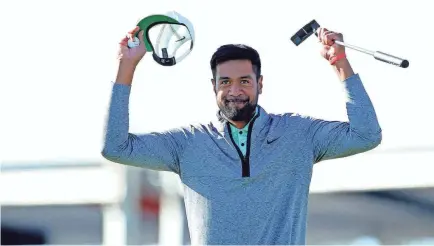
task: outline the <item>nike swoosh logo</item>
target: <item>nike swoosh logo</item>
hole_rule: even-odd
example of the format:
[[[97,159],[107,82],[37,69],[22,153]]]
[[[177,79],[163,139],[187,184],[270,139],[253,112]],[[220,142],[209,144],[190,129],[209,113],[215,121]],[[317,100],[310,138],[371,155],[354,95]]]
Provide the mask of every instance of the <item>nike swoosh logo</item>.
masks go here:
[[[275,138],[277,139],[269,140],[267,138],[267,144],[270,144],[277,140],[279,138]]]

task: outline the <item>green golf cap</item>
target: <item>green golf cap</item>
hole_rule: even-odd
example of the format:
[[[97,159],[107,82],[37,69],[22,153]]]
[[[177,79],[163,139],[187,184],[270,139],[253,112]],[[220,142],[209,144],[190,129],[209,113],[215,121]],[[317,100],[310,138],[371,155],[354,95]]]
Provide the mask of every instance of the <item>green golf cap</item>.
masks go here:
[[[193,25],[187,18],[174,11],[171,11],[165,14],[159,14],[147,16],[138,22],[137,26],[144,31],[144,44],[148,52],[152,52],[154,60],[159,64],[165,66],[173,66],[181,61],[192,51],[195,37]],[[129,42],[128,47],[134,47],[138,43],[133,43]],[[137,37],[139,32],[137,32],[135,37]],[[183,50],[183,53],[178,51]]]

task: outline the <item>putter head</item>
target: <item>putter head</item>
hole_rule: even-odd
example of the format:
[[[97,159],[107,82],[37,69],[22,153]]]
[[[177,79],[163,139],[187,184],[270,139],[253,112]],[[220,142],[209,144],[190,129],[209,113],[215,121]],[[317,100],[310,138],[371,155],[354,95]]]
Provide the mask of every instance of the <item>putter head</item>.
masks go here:
[[[313,34],[317,35],[316,30],[320,28],[320,25],[315,21],[317,20],[313,20],[307,24],[298,31],[290,38],[293,43],[297,46],[299,45],[305,40]]]

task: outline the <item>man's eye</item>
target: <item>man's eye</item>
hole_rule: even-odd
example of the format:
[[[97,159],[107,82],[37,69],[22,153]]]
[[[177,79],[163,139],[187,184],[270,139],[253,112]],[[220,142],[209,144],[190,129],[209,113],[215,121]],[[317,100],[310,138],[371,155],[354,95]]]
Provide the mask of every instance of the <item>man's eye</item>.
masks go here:
[[[242,79],[241,83],[247,84],[251,82],[248,80],[243,80]]]
[[[221,84],[229,84],[229,81],[228,80],[225,80],[221,81]]]

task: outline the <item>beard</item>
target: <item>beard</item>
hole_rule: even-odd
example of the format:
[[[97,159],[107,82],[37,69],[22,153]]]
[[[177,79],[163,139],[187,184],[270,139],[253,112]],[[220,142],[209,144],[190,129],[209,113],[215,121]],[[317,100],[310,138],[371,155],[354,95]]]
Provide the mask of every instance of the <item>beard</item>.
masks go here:
[[[257,104],[255,103],[250,102],[249,98],[236,98],[230,99],[224,98],[223,101],[223,105],[218,106],[220,107],[221,112],[226,119],[233,121],[242,121],[247,122],[251,120],[255,112]],[[240,108],[237,107],[236,103],[245,103],[243,104],[245,105]]]

